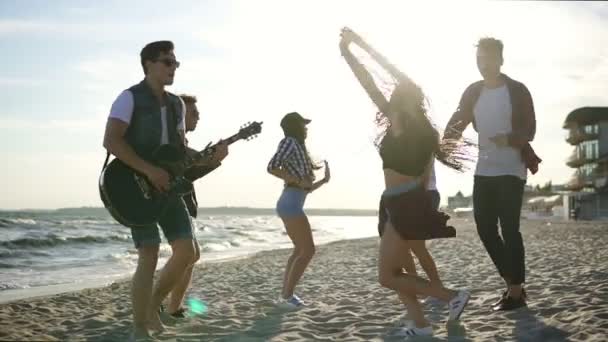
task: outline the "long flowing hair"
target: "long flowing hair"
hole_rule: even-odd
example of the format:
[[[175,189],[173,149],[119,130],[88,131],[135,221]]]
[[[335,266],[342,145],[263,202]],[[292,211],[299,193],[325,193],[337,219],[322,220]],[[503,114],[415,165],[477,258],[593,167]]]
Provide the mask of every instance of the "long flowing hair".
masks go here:
[[[432,137],[421,141],[430,141],[435,158],[448,167],[461,172],[468,168],[466,164],[475,160],[474,148],[476,144],[468,138],[454,139],[442,139],[438,129],[428,114],[430,102],[419,85],[404,74],[401,80],[397,80],[374,61],[371,57],[366,58],[357,57],[360,62],[372,76],[379,90],[389,101],[386,111],[391,111],[386,113],[380,110],[376,113],[374,122],[376,126],[377,132],[374,142],[376,148],[380,148],[383,140],[393,124],[391,117],[398,122],[406,135],[416,138]],[[404,104],[409,104],[406,110]]]

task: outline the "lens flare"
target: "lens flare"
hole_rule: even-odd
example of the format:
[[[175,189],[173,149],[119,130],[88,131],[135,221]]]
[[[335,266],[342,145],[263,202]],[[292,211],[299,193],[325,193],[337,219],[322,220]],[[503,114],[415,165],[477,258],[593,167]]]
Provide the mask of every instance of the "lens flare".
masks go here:
[[[189,309],[190,312],[194,315],[201,315],[205,314],[208,310],[208,306],[202,301],[195,298],[189,298],[187,301]]]

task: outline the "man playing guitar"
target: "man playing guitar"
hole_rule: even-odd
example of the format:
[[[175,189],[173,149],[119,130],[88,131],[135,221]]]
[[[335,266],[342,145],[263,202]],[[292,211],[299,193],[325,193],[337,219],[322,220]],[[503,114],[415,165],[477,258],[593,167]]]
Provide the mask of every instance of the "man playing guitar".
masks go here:
[[[185,106],[182,100],[177,96],[165,91],[164,87],[173,84],[175,73],[180,64],[175,58],[173,42],[167,41],[156,41],[146,45],[140,53],[141,61],[145,76],[144,80],[121,93],[113,104],[106,127],[103,144],[106,150],[128,166],[144,175],[157,191],[166,191],[170,185],[170,176],[167,171],[150,162],[154,151],[160,146],[165,144],[185,146]],[[161,241],[157,224],[131,229],[133,240],[138,252],[138,263],[132,282],[132,299],[134,322],[133,339],[149,337],[149,329],[159,331],[164,329],[158,314],[158,310],[163,300],[176,285],[184,279],[186,273],[196,260],[196,247],[193,235],[192,222],[185,204],[180,197],[169,204],[158,222],[172,249],[172,255],[163,268],[153,289],[153,276],[157,266],[159,247]],[[220,160],[219,156],[223,153],[221,148],[216,150],[215,159]]]

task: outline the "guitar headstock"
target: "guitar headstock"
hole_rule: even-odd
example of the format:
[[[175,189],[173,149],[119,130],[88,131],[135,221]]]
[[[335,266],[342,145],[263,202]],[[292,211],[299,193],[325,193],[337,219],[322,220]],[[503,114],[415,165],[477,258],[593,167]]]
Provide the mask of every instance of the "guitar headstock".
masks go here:
[[[263,122],[248,122],[247,124],[243,125],[237,134],[238,138],[246,140],[250,140],[255,138],[260,132],[261,134],[262,127],[263,126],[261,126]]]

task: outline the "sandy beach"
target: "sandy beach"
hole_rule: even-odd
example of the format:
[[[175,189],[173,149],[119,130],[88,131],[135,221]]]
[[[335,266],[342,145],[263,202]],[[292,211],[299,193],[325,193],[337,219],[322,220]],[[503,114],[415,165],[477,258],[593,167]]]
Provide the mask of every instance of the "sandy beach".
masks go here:
[[[200,263],[196,268],[190,297],[205,302],[208,307],[207,313],[176,321],[167,321],[168,331],[154,337],[163,341],[399,341],[396,324],[404,311],[395,294],[378,286],[376,269],[378,238],[342,241],[320,246],[297,291],[308,304],[303,310],[288,312],[276,308],[273,301],[278,297],[283,268],[290,250],[279,250],[259,253],[251,257],[219,263]],[[446,287],[467,288],[472,292],[472,298],[459,323],[446,325],[447,306],[433,301],[425,306],[432,321],[436,338],[424,340],[493,341],[606,341],[608,334],[608,251],[608,224],[535,221],[523,221],[522,228],[526,247],[528,308],[506,313],[490,311],[490,303],[494,302],[502,289],[502,283],[478,238],[471,219],[455,219],[458,238],[433,241],[429,244]],[[109,286],[0,304],[0,340],[50,340],[124,341],[128,339],[131,321],[129,281],[121,281]]]

